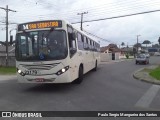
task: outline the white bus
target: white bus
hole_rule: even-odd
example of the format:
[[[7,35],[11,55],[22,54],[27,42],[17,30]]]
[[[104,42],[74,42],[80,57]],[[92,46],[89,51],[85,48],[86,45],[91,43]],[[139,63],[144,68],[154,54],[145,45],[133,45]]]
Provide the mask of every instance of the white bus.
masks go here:
[[[100,49],[100,45],[96,42],[92,40],[89,36],[82,31],[77,29],[70,24],[63,20],[50,20],[46,21],[38,21],[19,24],[16,35],[16,59],[17,77],[19,82],[24,83],[68,83],[73,81],[76,83],[81,83],[83,79],[83,75],[89,71],[92,70],[96,71],[98,65],[100,61],[100,55],[99,53]]]

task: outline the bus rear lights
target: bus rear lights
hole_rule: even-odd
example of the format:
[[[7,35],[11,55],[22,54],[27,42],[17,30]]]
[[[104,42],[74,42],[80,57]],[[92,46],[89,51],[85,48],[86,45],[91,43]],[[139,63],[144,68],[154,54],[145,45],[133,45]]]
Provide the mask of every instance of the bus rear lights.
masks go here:
[[[69,66],[67,66],[63,68],[56,73],[56,75],[60,75],[67,71],[69,68]]]
[[[17,68],[17,71],[20,75],[25,76],[25,72],[24,74],[20,69]]]

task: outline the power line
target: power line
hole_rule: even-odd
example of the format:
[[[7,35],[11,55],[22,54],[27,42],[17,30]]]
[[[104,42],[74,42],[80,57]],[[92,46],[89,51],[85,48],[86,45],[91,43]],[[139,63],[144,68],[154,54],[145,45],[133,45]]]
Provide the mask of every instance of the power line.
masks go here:
[[[146,4],[144,3],[142,7],[142,5],[138,6],[139,7],[132,5],[132,7],[131,5],[129,9],[132,8],[137,9],[135,8],[139,8],[146,7],[146,5],[149,5],[147,7],[151,6],[152,4],[152,6],[155,5],[159,4],[157,3],[151,3],[153,4],[150,3]],[[119,7],[111,6],[115,8],[114,10],[115,13],[115,11],[118,12],[122,12],[122,10],[126,10],[124,11],[128,10],[128,7],[129,6],[123,6]],[[54,13],[54,16],[56,14],[61,16],[64,15],[62,16],[66,15],[64,16],[73,15],[77,12],[73,11],[75,12],[68,12]],[[98,15],[99,13],[100,12],[104,12],[105,11],[106,13],[106,11],[106,9],[105,9],[101,7],[102,9],[102,11],[100,11],[98,9],[94,9],[95,12],[89,10],[86,11],[89,11],[95,14],[96,13],[97,13],[98,10]],[[41,16],[45,16],[49,15],[53,16],[53,12],[52,14],[38,15]],[[110,8],[109,7],[109,11],[107,11],[108,12],[110,13],[114,11],[113,10]],[[31,13],[28,14],[31,15]],[[122,9],[117,9],[120,8]],[[116,11],[119,10],[121,11]],[[23,15],[22,16],[23,18]]]
[[[155,12],[159,12],[160,10],[155,10],[151,11],[148,11],[144,12],[136,13],[125,15],[118,16],[106,18],[98,19],[93,20],[83,21],[84,22],[91,22],[104,20],[111,19],[120,18],[124,17],[133,16],[137,15],[150,13]],[[74,22],[76,23],[72,23],[72,24],[76,24],[81,22]]]
[[[123,13],[121,12],[126,12],[130,10],[137,10],[135,11],[146,8],[148,9],[149,5],[152,5],[153,8],[153,5],[157,5],[155,6],[160,5],[160,3],[156,4],[151,4],[145,5],[145,4],[142,6],[132,6],[129,8],[125,8],[127,7],[112,9],[114,10],[111,9],[107,11],[104,9],[103,11],[99,11],[93,12],[89,11],[92,12],[87,16],[89,17],[94,15],[92,14],[96,15],[95,14],[99,15],[103,15],[109,13],[109,14],[119,12]]]
[[[83,30],[83,31],[92,36],[97,38],[106,42],[112,43],[116,44],[114,42],[100,37],[96,35],[94,35],[94,34],[89,32],[85,30]]]
[[[73,14],[77,13],[75,11],[81,11],[79,10],[75,10],[73,11],[74,10],[70,11],[67,11],[63,13],[66,14],[66,12],[68,16],[69,13]],[[95,7],[91,9],[87,7],[86,9],[87,11],[90,10],[88,11],[93,10],[97,11],[97,8],[95,8]],[[125,3],[126,5],[124,5],[124,2],[123,5],[125,6],[120,6],[123,7],[129,6],[128,5],[126,3],[126,0]],[[115,8],[116,6],[116,10],[117,9],[116,5],[117,7],[117,2],[115,5],[113,4],[115,6],[111,6]],[[29,10],[25,11],[27,10],[24,11],[29,12],[30,15],[31,13],[30,14],[31,9]],[[109,4],[106,4],[102,5],[105,7],[104,5],[107,5],[106,7],[107,7],[108,9],[108,5]],[[99,7],[98,8],[102,8],[102,6],[97,6]],[[130,4],[133,6],[135,4]],[[129,2],[132,3],[134,1]],[[144,2],[143,5],[145,4]],[[62,13],[57,13],[60,14]],[[135,1],[134,3],[136,3]],[[28,0],[28,2],[29,2],[29,1]],[[32,1],[32,3],[33,3],[33,2]],[[154,1],[154,3],[155,3],[155,2]],[[150,6],[150,3],[149,4]],[[110,9],[111,8],[109,8],[109,9]],[[52,15],[52,14],[51,13],[51,15]]]
[[[86,11],[90,11],[90,10],[98,10],[94,8],[102,8],[103,5],[103,6],[108,8],[108,6],[111,6],[114,7],[114,8],[119,5],[123,4],[124,6],[121,6],[121,7],[127,7],[128,6],[128,4],[132,5],[133,6],[134,5],[133,3],[139,4],[138,3],[142,3],[138,1],[129,1],[128,3],[127,1],[119,1],[119,2],[116,2],[116,4],[115,3],[102,4],[98,6],[95,6],[90,8],[88,8],[88,6],[86,8],[83,8],[83,9],[77,9],[77,10],[74,10],[74,12],[73,11],[66,11],[64,14],[66,14],[66,13],[69,14],[69,13],[75,14],[76,12],[81,11],[83,10],[86,9]],[[124,2],[126,5],[124,5]],[[149,0],[148,2],[150,2]],[[147,1],[144,1],[147,2]],[[144,2],[143,5],[144,5]],[[154,2],[155,3],[155,1]],[[115,5],[113,6],[113,5]],[[143,2],[143,1],[142,1]],[[150,4],[150,3],[149,3]],[[116,9],[117,9],[117,8]]]
[[[61,15],[65,14],[66,16],[66,12],[68,17],[69,14],[75,14],[75,9],[73,13],[73,11],[70,13],[68,11],[63,13],[64,12],[60,13],[56,13],[59,15]],[[119,7],[128,7],[128,5],[126,4],[126,0],[125,3],[126,5],[122,6]],[[116,5],[117,7],[117,3],[113,6],[112,7],[116,8],[116,11],[117,9]],[[152,7],[153,6],[150,2],[148,7]],[[97,9],[93,8],[95,9],[91,9],[96,11],[97,11]],[[143,6],[146,4],[145,2],[144,4],[143,2]],[[132,6],[131,7],[135,6],[134,5],[133,3]],[[134,1],[130,1],[132,2],[128,2],[131,3]],[[90,10],[90,9],[87,9],[87,11]],[[137,3],[137,1],[134,2],[135,3]],[[154,3],[156,6],[155,2],[154,0]],[[139,6],[140,8],[142,7],[140,6]],[[109,10],[111,10],[110,7]],[[54,15],[52,14],[50,14],[50,15]],[[30,12],[29,14],[31,14]],[[139,2],[138,1],[138,3],[139,3]],[[148,1],[147,3],[148,4]],[[124,3],[123,2],[123,4],[124,4]],[[100,7],[100,6],[99,5],[99,7]],[[108,6],[107,7],[108,9]],[[101,6],[101,8],[102,8],[102,7]],[[28,10],[27,9],[27,11],[28,11]],[[108,12],[109,12],[109,11],[108,10]],[[94,11],[94,13],[95,13],[95,12]],[[55,15],[55,12],[54,14]],[[45,16],[46,16],[46,15],[45,14]],[[49,14],[48,14],[48,15],[49,15]]]
[[[117,8],[116,9],[111,11],[110,9],[109,11],[101,12],[100,13],[94,12],[94,13],[91,13],[89,15],[87,15],[86,20],[87,20],[88,17],[91,20],[93,19],[93,17],[95,17],[94,19],[96,19],[97,17],[102,17],[102,15],[108,14],[107,13],[113,13],[113,12],[115,13],[115,12],[118,12],[118,11],[120,12],[123,13],[123,11],[122,10],[126,10],[124,12],[127,12],[127,10],[134,8],[134,10],[138,10],[137,7],[134,6],[134,7],[126,9],[126,8],[125,9],[124,8],[123,9],[121,8],[121,11],[119,11],[120,9],[118,9]],[[56,15],[57,17],[54,18],[59,18],[58,16],[61,16],[60,19],[62,18],[62,19],[67,19],[68,21],[72,21],[72,22],[79,18],[78,17],[72,17],[73,15],[68,16],[68,14],[67,15],[63,15],[63,13],[54,13],[54,15]],[[46,14],[46,15],[37,15],[44,18],[45,17],[46,20],[47,18],[50,19],[49,16],[52,16],[52,14]],[[138,6],[138,8],[141,8],[141,9],[146,6],[144,6],[145,4],[143,6]],[[20,17],[20,16],[16,16],[16,18],[21,18],[22,16]],[[153,7],[153,5],[157,5],[157,4],[150,4]],[[25,17],[25,18],[30,18],[31,16],[28,17]],[[96,15],[95,13],[97,13]],[[15,16],[14,17],[15,18]],[[43,16],[45,16],[43,17]],[[148,7],[147,8],[148,8]],[[97,10],[98,11],[98,10]],[[118,11],[117,11],[118,10]],[[35,16],[35,15],[34,15]],[[13,16],[12,16],[13,17]],[[71,16],[71,17],[70,16]],[[23,17],[24,18],[24,17]],[[92,19],[91,18],[92,18]]]

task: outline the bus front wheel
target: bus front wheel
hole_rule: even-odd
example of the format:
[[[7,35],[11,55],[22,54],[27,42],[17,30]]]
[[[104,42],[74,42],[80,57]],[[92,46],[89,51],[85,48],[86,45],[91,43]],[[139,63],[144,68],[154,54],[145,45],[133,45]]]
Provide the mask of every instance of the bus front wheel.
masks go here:
[[[97,71],[97,61],[96,59],[95,66],[93,69],[93,71]]]
[[[83,80],[83,67],[81,65],[79,68],[79,76],[75,81],[76,84],[80,84]]]

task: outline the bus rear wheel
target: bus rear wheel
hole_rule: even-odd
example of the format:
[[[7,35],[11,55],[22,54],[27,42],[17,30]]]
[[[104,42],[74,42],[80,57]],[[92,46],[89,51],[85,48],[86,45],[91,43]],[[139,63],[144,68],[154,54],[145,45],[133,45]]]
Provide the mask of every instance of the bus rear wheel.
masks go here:
[[[80,84],[83,80],[83,75],[84,77],[83,72],[83,67],[81,65],[79,68],[79,76],[75,81],[76,84]]]

